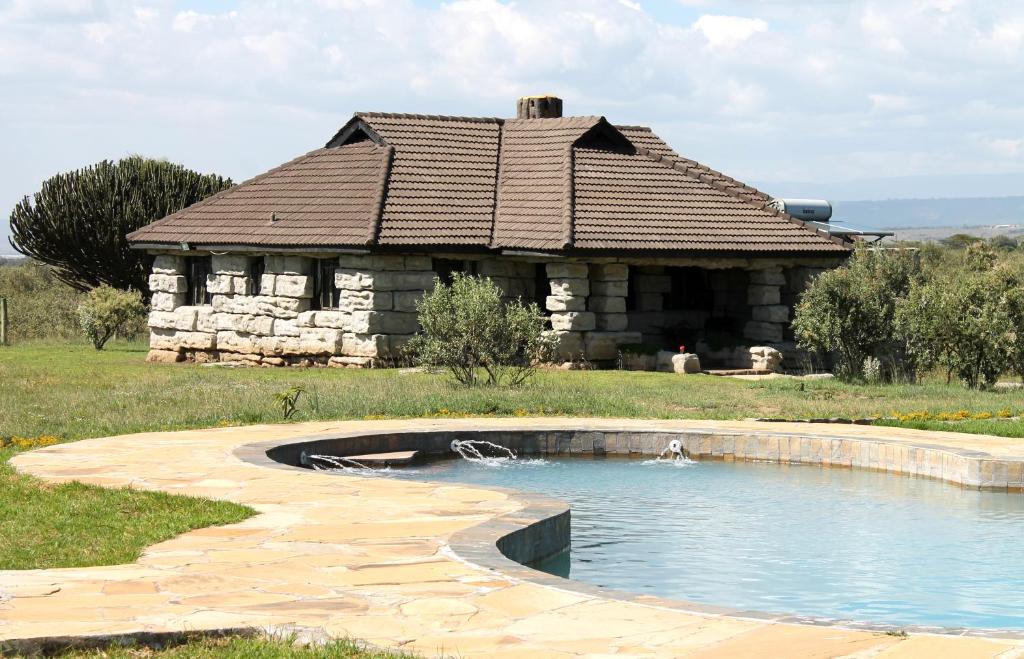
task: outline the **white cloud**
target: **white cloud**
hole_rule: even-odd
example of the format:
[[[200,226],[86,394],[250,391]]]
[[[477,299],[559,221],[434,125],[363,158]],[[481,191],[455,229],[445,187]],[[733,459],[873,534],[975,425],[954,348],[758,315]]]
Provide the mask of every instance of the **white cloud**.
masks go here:
[[[1024,138],[1013,139],[1011,138],[997,138],[986,141],[988,148],[995,154],[1000,157],[1013,158],[1024,155]]]
[[[872,110],[878,112],[895,112],[907,110],[911,107],[911,101],[908,97],[900,95],[877,93],[869,93],[868,96],[872,106]]]
[[[768,30],[768,23],[762,19],[720,15],[702,15],[694,22],[692,27],[703,34],[711,48],[731,48],[745,41],[754,35]]]

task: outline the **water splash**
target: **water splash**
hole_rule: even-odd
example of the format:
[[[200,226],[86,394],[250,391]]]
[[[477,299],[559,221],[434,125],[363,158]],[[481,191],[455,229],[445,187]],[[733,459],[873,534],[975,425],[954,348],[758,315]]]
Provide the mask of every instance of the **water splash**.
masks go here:
[[[667,446],[662,451],[656,459],[652,460],[644,461],[644,464],[669,464],[673,466],[685,466],[697,463],[685,456],[681,440],[671,440]],[[665,458],[668,454],[671,458]]]
[[[450,445],[451,450],[466,460],[487,466],[498,466],[517,460],[515,452],[508,448],[485,440],[462,440],[454,439]],[[485,455],[482,449],[499,453],[498,457]]]
[[[308,466],[317,471],[343,471],[347,473],[355,473],[365,475],[373,475],[379,472],[387,471],[387,468],[383,469],[374,469],[356,460],[342,456],[335,456],[312,454],[308,454],[304,452],[300,456],[300,464]]]

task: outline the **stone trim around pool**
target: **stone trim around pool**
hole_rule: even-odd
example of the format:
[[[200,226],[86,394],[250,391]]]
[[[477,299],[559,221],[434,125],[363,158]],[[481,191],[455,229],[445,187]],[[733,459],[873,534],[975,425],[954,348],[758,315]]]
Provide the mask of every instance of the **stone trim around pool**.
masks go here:
[[[509,447],[521,455],[631,456],[644,459],[660,455],[674,439],[682,442],[687,458],[737,460],[863,468],[948,481],[968,488],[1024,493],[1021,458],[994,458],[988,453],[932,444],[903,444],[870,437],[789,433],[766,431],[740,432],[695,428],[677,431],[629,429],[504,428],[496,431],[481,424],[481,429],[471,429],[329,434],[290,439],[287,443],[263,442],[238,447],[233,453],[242,460],[273,468],[307,470],[299,465],[301,453],[349,456],[365,453],[416,450],[434,458],[451,455],[450,444],[453,439],[481,439]],[[899,632],[1014,639],[1024,639],[1024,632],[930,626],[901,625],[747,610],[633,594],[551,575],[528,566],[570,549],[570,509],[565,502],[529,492],[489,486],[490,490],[505,492],[524,504],[523,508],[454,533],[447,542],[455,559],[519,580],[590,596],[657,606],[694,614],[880,632]]]
[[[298,466],[301,451],[340,456],[416,450],[430,456],[450,455],[450,441],[470,436],[510,447],[521,455],[590,455],[659,456],[672,440],[681,440],[685,456],[695,459],[742,460],[861,468],[943,480],[969,488],[1024,493],[1024,458],[994,456],[986,452],[937,444],[887,441],[877,436],[764,431],[737,432],[714,428],[697,428],[675,431],[630,428],[614,429],[566,429],[563,424],[549,428],[509,429],[491,430],[482,423],[480,429],[337,434],[313,436],[282,443],[265,442],[235,450],[239,457],[273,467],[275,463]]]

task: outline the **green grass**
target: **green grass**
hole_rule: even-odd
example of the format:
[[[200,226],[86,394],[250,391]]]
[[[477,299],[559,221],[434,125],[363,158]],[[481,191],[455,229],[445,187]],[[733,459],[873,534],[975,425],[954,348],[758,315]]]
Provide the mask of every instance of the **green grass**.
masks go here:
[[[829,380],[800,381],[789,379],[746,381],[728,378],[635,372],[543,370],[523,389],[461,388],[442,375],[392,370],[299,369],[229,369],[181,364],[145,364],[145,346],[121,343],[99,353],[83,343],[28,343],[0,349],[0,438],[54,436],[63,441],[128,433],[283,421],[275,394],[296,385],[305,389],[292,420],[479,415],[568,415],[614,417],[736,419],[755,417],[815,418],[880,416],[918,411],[983,413],[1024,412],[1020,391],[972,391],[936,380],[920,385],[856,386]],[[249,514],[247,509],[230,504],[127,490],[111,490],[75,484],[51,486],[17,474],[6,463],[10,450],[0,452],[0,569],[121,563],[133,560],[145,546],[196,527],[238,521]],[[1019,418],[960,421],[884,421],[894,425],[1024,437],[1024,423]]]
[[[386,370],[307,369],[229,369],[180,364],[144,364],[145,346],[115,343],[100,353],[82,343],[28,343],[0,350],[0,436],[54,435],[64,440],[138,432],[283,421],[273,395],[297,384],[305,389],[292,420],[469,415],[567,415],[613,417],[735,419],[755,417],[815,418],[884,416],[915,411],[992,413],[1009,408],[1017,415],[1024,411],[1021,391],[973,391],[937,380],[918,385],[858,386],[832,380],[802,381],[787,379],[746,381],[728,378],[637,372],[543,370],[523,389],[467,389],[452,385],[444,375]],[[1017,419],[952,423],[928,422],[941,429],[985,432],[1013,437],[1024,437],[1024,422]]]
[[[354,642],[346,640],[335,640],[323,644],[303,646],[286,639],[262,636],[238,636],[211,638],[198,635],[179,644],[171,644],[159,650],[143,646],[122,646],[112,645],[101,649],[85,650],[70,650],[53,655],[62,659],[138,659],[142,658],[179,659],[411,659],[415,655],[366,649]]]
[[[125,488],[109,489],[74,482],[56,485],[44,484],[33,478],[16,473],[7,462],[14,450],[0,450],[0,569],[27,569],[121,564],[133,562],[145,547],[196,528],[240,522],[255,513],[250,509],[236,504]]]

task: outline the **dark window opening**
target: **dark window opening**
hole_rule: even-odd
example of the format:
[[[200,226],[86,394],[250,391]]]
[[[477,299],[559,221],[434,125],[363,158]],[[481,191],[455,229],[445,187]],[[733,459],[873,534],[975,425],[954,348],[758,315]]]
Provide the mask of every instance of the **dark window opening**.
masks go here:
[[[550,285],[547,275],[546,264],[542,263],[536,263],[534,271],[534,296],[533,300],[542,312],[546,311],[547,298],[550,294]]]
[[[189,305],[196,306],[210,305],[212,297],[207,288],[207,278],[211,271],[211,256],[191,257],[187,259],[187,279],[188,289],[187,300]]]
[[[708,271],[704,269],[695,267],[667,267],[666,272],[671,278],[670,292],[665,295],[664,306],[665,310],[710,310],[714,307],[713,294],[708,279]]]
[[[265,271],[265,261],[263,257],[256,257],[250,261],[249,266],[247,291],[249,295],[260,295],[262,288],[262,277]]]
[[[465,260],[441,259],[436,258],[432,260],[434,271],[441,283],[447,285],[451,285],[453,274],[459,272],[469,275],[476,275],[478,270],[478,262]]]
[[[336,309],[340,301],[339,291],[335,282],[335,271],[337,263],[336,259],[319,259],[314,261],[313,276],[314,280],[313,295],[310,306],[314,310],[323,310]]]

